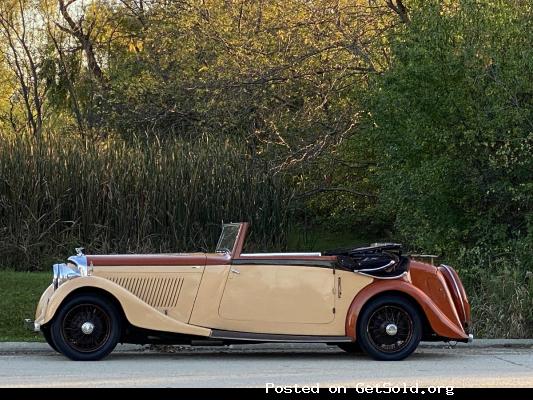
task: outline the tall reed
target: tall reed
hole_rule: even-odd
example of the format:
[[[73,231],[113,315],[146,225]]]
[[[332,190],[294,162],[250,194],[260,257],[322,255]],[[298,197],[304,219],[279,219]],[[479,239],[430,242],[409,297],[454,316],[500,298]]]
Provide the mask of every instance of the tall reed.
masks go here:
[[[0,134],[0,267],[22,270],[38,270],[72,253],[75,246],[84,246],[89,253],[126,252],[166,252],[210,250],[216,241],[222,221],[251,221],[253,226],[252,245],[258,248],[279,248],[285,240],[290,190],[280,177],[273,176],[262,162],[247,155],[241,147],[226,141],[205,137],[193,143],[176,140],[161,142],[141,142],[129,143],[116,139],[101,141],[85,141],[80,138],[50,135],[38,141],[26,135]]]

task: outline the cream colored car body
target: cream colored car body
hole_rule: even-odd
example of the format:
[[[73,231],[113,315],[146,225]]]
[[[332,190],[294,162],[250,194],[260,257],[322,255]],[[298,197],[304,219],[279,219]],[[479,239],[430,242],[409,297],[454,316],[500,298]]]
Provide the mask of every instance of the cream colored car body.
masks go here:
[[[354,297],[361,289],[372,282],[373,278],[348,272],[318,267],[283,265],[242,265],[236,266],[232,265],[164,266],[92,266],[92,275],[67,281],[54,291],[52,285],[44,292],[37,307],[36,322],[40,325],[46,325],[51,320],[62,303],[68,296],[80,290],[89,291],[93,289],[107,292],[118,300],[128,322],[139,328],[209,337],[213,328],[222,330],[274,334],[344,336],[347,311]]]

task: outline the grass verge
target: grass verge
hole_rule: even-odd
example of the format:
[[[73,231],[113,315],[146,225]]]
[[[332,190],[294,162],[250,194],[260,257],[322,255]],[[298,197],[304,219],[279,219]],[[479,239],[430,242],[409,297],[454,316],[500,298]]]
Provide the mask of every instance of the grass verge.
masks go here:
[[[41,334],[31,332],[25,329],[23,322],[25,318],[34,318],[36,306],[42,293],[51,282],[52,277],[50,272],[26,272],[0,271],[0,341],[43,341]]]

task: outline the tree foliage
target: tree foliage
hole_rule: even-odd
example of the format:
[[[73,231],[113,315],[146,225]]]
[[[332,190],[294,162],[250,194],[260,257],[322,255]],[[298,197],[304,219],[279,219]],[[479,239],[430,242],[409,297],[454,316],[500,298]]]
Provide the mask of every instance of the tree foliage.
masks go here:
[[[165,7],[155,5],[145,16],[143,24],[136,24],[128,43],[118,43],[119,49],[114,49],[110,72],[112,114],[110,120],[114,129],[135,133],[164,134],[192,137],[207,131],[246,142],[253,153],[267,153],[277,160],[276,166],[283,168],[315,157],[353,133],[359,119],[357,99],[349,94],[363,83],[369,73],[384,69],[388,61],[380,50],[383,33],[398,21],[383,2],[380,7],[370,7],[366,1],[340,1],[322,0],[310,2],[288,1],[251,2],[247,1],[214,1],[173,2]]]
[[[524,1],[510,3],[505,1],[487,2],[464,0],[457,2],[430,1],[415,9],[411,16],[411,24],[392,38],[392,67],[375,79],[369,90],[369,102],[367,132],[379,153],[380,197],[384,205],[395,217],[396,227],[412,244],[429,250],[452,253],[457,247],[501,243],[510,238],[525,237],[531,224],[533,152],[533,84],[531,78],[533,66],[531,3]]]

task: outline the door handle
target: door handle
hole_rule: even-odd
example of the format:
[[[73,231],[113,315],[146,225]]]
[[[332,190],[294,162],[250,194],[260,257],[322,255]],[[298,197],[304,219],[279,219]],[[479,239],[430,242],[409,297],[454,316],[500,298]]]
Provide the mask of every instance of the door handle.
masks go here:
[[[230,272],[236,274],[240,274],[240,271],[237,270],[233,268],[230,268]]]

